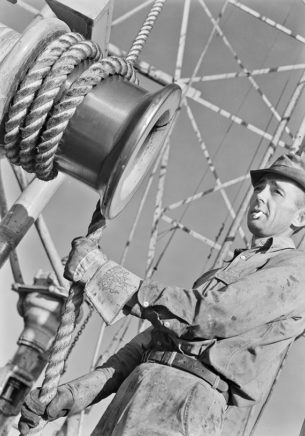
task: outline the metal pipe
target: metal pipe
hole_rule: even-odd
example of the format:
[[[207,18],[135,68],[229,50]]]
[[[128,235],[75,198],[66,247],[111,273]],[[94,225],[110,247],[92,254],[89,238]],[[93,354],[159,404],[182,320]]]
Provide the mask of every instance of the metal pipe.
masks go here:
[[[50,182],[45,182],[35,179],[30,183],[11,208],[0,223],[0,267],[2,266],[9,256],[11,251],[15,248],[34,222],[38,217],[43,209],[57,190],[63,181],[65,177],[63,174],[59,174],[57,178]]]
[[[46,355],[26,345],[20,345],[13,357],[7,365],[0,369],[0,435],[8,435],[14,419],[18,414],[25,397],[31,388],[34,382],[40,375],[47,361]]]
[[[18,340],[18,349],[14,356],[4,367],[0,369],[0,436],[7,436],[9,430],[13,423],[12,417],[16,416],[19,413],[25,397],[42,371],[49,357],[48,351],[52,345],[60,320],[63,302],[66,298],[57,287],[50,274],[40,273],[35,276],[33,285],[14,285],[14,290],[18,292],[20,296],[17,307],[19,314],[23,317],[24,323],[24,328]]]
[[[189,21],[190,10],[191,0],[185,0],[184,2],[184,6],[180,31],[179,42],[178,51],[176,59],[175,73],[175,81],[179,80],[181,77],[182,68],[185,49],[186,39]]]
[[[19,261],[16,250],[12,250],[9,257],[12,272],[13,276],[15,282],[19,283],[23,283],[23,278]],[[3,184],[2,172],[2,168],[1,167],[2,162],[0,159],[0,214],[1,218],[7,213],[8,207],[7,209],[7,204],[5,192]]]
[[[61,260],[51,236],[45,221],[42,215],[40,215],[35,222],[35,226],[39,236],[48,258],[57,278],[59,284],[66,288],[68,283],[63,277],[63,271],[64,269]],[[25,172],[21,168],[16,166],[12,166],[14,172],[18,182],[21,190],[24,191],[28,185]]]
[[[68,282],[64,279],[63,275],[64,269],[59,255],[56,248],[49,231],[45,221],[42,216],[39,216],[35,222],[35,226],[37,230],[39,236],[48,258],[54,271],[59,284],[64,288],[68,289]]]

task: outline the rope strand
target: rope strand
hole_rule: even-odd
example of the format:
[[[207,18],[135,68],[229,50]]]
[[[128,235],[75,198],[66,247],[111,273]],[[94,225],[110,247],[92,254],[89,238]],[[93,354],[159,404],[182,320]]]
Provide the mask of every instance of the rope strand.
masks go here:
[[[156,0],[151,10],[131,48],[126,60],[112,56],[92,64],[70,87],[64,94],[59,102],[53,107],[51,115],[44,113],[43,117],[47,118],[46,127],[40,125],[33,133],[29,127],[24,135],[33,135],[33,142],[23,145],[24,154],[23,163],[30,152],[26,151],[36,142],[38,128],[41,139],[40,143],[35,146],[35,170],[38,177],[44,180],[48,180],[56,176],[57,170],[54,164],[54,159],[58,144],[69,121],[87,93],[102,80],[112,74],[119,74],[133,82],[137,81],[133,65],[144,45],[156,19],[160,12],[166,0]],[[72,336],[75,326],[76,317],[84,298],[83,287],[78,284],[72,284],[55,340],[50,359],[42,386],[39,400],[45,405],[49,404],[55,397],[60,379],[65,367],[65,362],[71,349]],[[46,91],[47,104],[42,98],[42,105],[50,106],[48,82],[44,82],[40,96]],[[38,426],[30,431],[29,435],[41,434],[41,430],[46,425],[45,421],[41,420]],[[91,42],[83,41],[76,46],[81,57],[87,55],[86,50],[81,50]],[[21,121],[25,119],[28,112],[26,108]],[[62,83],[65,79],[58,79],[59,73],[54,77]],[[94,54],[90,52],[94,59],[98,51]],[[17,128],[18,134],[20,127],[20,123]],[[20,157],[15,159],[20,163]],[[63,54],[62,58],[69,56]],[[64,74],[65,70],[59,70]],[[29,165],[32,169],[32,161]],[[48,70],[43,77],[47,76]],[[34,111],[36,106],[32,106]],[[100,234],[103,229],[99,229]],[[33,155],[29,158],[30,162]]]
[[[83,289],[82,285],[73,284],[70,289],[69,293],[62,316],[60,325],[58,329],[49,363],[46,371],[39,398],[40,402],[44,405],[49,404],[56,395],[60,378],[64,370],[65,361],[68,354],[75,325],[76,318],[83,301]],[[46,423],[44,420],[41,420],[37,427],[30,430],[28,435],[35,435],[40,434]]]
[[[46,181],[55,178],[58,172],[56,165],[55,158],[59,143],[71,118],[87,94],[99,83],[110,75],[120,75],[133,83],[137,81],[135,71],[133,66],[141,51],[166,0],[156,0],[153,5],[144,23],[132,45],[126,59],[114,56],[110,56],[99,61],[101,54],[99,47],[92,41],[85,41],[81,35],[72,32],[53,41],[39,57],[20,86],[11,106],[6,124],[5,147],[7,157],[14,165],[20,165],[28,172],[35,173],[39,179]],[[60,101],[54,104],[58,95],[68,76],[80,63],[88,58],[94,62],[62,95]]]
[[[142,49],[148,38],[157,18],[159,15],[166,1],[167,0],[156,0],[153,5],[144,23],[143,24],[141,29],[133,43],[130,49],[126,58],[126,61],[130,62],[133,64],[136,62]]]
[[[80,34],[70,32],[61,36],[50,43],[43,52],[39,55],[34,64],[29,70],[26,76],[21,83],[17,92],[12,101],[8,114],[8,119],[5,124],[6,134],[4,138],[4,144],[7,156],[12,164],[19,165],[19,152],[20,130],[31,105],[35,97],[36,92],[39,90],[45,78],[56,61],[72,44],[79,42],[84,39]]]

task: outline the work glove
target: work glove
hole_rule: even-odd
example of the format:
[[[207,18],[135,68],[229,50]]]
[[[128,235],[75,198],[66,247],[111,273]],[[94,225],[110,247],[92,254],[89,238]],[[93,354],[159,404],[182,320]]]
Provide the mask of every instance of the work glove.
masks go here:
[[[67,415],[72,410],[74,403],[74,397],[73,392],[68,383],[58,387],[56,395],[52,401],[46,406],[39,401],[40,388],[36,388],[28,394],[21,409],[21,417],[18,424],[18,428],[22,436],[25,436],[32,428],[37,427],[41,418],[47,421],[52,421],[56,419]]]
[[[72,242],[72,247],[65,266],[64,275],[65,278],[73,282],[80,282],[85,285],[95,273],[99,267],[107,261],[107,257],[102,252],[100,248],[100,241],[103,230],[106,224],[106,220],[100,211],[100,201],[98,201],[90,223],[88,229],[88,233],[86,237],[75,238]]]
[[[96,239],[92,239],[89,237],[81,237],[73,239],[72,243],[72,247],[67,260],[64,271],[64,277],[73,282],[80,282],[85,285],[100,267],[107,261],[107,257],[102,252]]]

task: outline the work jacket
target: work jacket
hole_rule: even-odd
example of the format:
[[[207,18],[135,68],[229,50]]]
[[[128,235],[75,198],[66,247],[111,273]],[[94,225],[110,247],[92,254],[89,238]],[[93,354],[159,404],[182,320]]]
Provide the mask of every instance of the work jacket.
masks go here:
[[[259,245],[246,250],[236,251],[235,256],[220,269],[209,271],[199,278],[191,289],[184,289],[174,286],[167,286],[151,281],[141,281],[127,270],[113,262],[105,263],[86,286],[87,296],[95,303],[93,296],[98,290],[102,294],[97,308],[103,317],[110,322],[118,318],[122,313],[130,313],[136,316],[147,319],[152,323],[152,327],[137,337],[117,354],[108,360],[103,367],[115,381],[112,385],[113,390],[126,378],[141,361],[143,354],[147,349],[174,350],[196,357],[211,368],[230,384],[230,397],[229,404],[241,406],[251,405],[260,400],[266,386],[271,384],[265,380],[270,377],[269,368],[274,367],[274,363],[280,361],[288,345],[305,330],[305,253],[297,249],[290,238],[274,237],[268,239],[263,246]]]

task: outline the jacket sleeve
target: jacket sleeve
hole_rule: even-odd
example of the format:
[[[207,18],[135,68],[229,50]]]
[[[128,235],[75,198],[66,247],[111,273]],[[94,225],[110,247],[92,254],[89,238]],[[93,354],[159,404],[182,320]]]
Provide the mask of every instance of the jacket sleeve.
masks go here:
[[[117,391],[121,384],[133,370],[137,366],[141,363],[143,354],[146,350],[151,340],[151,332],[152,328],[150,327],[138,335],[101,365],[96,367],[94,371],[68,383],[73,393],[74,401],[73,409],[71,413],[75,413],[82,410],[91,405],[96,403]]]
[[[237,335],[258,326],[282,317],[283,318],[305,312],[305,279],[304,254],[287,257],[281,256],[275,261],[270,261],[261,269],[233,283],[228,283],[222,278],[216,279],[216,286],[203,295],[200,289],[186,289],[170,286],[165,286],[155,282],[138,281],[138,289],[132,291],[128,297],[126,292],[122,294],[117,287],[116,292],[120,294],[122,309],[136,316],[149,319],[155,327],[161,327],[171,330],[178,336],[185,336],[189,339],[197,337],[208,339],[229,337]],[[109,290],[104,293],[103,287],[99,290],[107,301]]]

